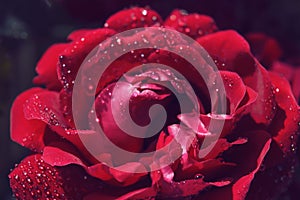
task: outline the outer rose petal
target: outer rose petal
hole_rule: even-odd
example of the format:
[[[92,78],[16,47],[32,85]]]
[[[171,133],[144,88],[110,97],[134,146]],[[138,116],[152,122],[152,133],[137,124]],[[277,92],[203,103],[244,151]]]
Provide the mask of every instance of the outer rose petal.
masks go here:
[[[166,27],[170,27],[173,28],[178,31],[186,34],[193,38],[197,38],[204,35],[209,34],[216,31],[217,27],[214,21],[211,17],[205,15],[193,14],[187,14],[183,11],[179,10],[174,10],[169,17],[165,20],[164,24]]]
[[[40,88],[33,88],[21,94],[15,101],[12,107],[11,112],[11,138],[23,146],[25,146],[35,151],[41,152],[48,141],[45,141],[44,135],[49,131],[47,127],[49,127],[55,132],[59,135],[65,138],[71,142],[79,148],[81,152],[88,156],[86,150],[83,146],[77,135],[76,131],[73,133],[66,123],[63,115],[60,110],[59,98],[59,94],[55,92],[48,91]]]
[[[254,178],[256,173],[257,173],[261,166],[270,148],[271,140],[270,138],[265,144],[257,160],[257,165],[255,169],[248,174],[242,177],[236,182],[234,184],[232,189],[233,195],[233,200],[244,200],[247,195],[249,189],[252,181],[253,181]]]
[[[59,63],[57,71],[58,76],[64,87],[67,91],[71,91],[73,87],[74,81],[77,74],[79,68],[87,55],[101,42],[116,32],[110,29],[101,28],[97,29],[88,31],[84,34],[84,32],[74,33],[76,35],[71,35],[70,37],[77,40],[72,41],[64,51],[60,53],[59,58]],[[80,35],[81,37],[77,37]]]
[[[67,38],[69,39],[67,40],[75,41],[79,40],[83,37],[89,32],[94,31],[91,29],[78,29],[80,30],[76,30],[70,33]]]
[[[162,21],[160,16],[154,11],[149,9],[137,7],[129,9],[121,11],[120,11],[113,15],[106,21],[105,26],[106,27],[113,29],[118,32],[120,32],[134,28],[144,27],[148,27],[152,26],[156,24],[160,25]]]
[[[143,173],[127,173],[122,171],[122,168],[130,168],[131,170],[140,168],[144,168],[143,164],[137,163],[127,163],[123,165],[119,166],[115,168],[110,168],[105,164],[100,163],[90,166],[88,166],[79,158],[71,153],[67,152],[55,147],[45,147],[43,154],[43,160],[52,166],[66,166],[71,164],[75,164],[80,166],[84,168],[88,174],[94,177],[112,184],[120,186],[126,186],[134,184],[147,174]],[[107,161],[111,163],[111,160]]]
[[[266,67],[270,67],[274,61],[278,60],[281,56],[282,55],[282,51],[277,41],[273,38],[266,35],[262,33],[251,33],[246,35],[246,39],[247,39],[251,47],[251,49],[257,59]]]
[[[269,129],[273,136],[275,141],[280,145],[284,153],[290,153],[291,150],[294,154],[296,150],[297,132],[299,131],[300,119],[300,114],[299,107],[293,95],[289,84],[287,80],[275,73],[270,72],[270,76],[273,84],[275,88],[275,97],[277,104],[281,111],[276,114],[273,122]]]
[[[250,51],[250,48],[246,40],[240,35],[236,32],[231,30],[221,31],[207,35],[196,40],[205,48],[205,49],[214,60],[219,70],[225,70],[232,71],[238,73],[242,77],[251,76],[255,69],[255,61]]]
[[[277,61],[278,62],[274,62],[270,70],[274,72],[276,72],[283,75],[286,79],[288,79],[292,87],[293,93],[295,97],[299,104],[300,96],[300,69],[298,66],[294,67],[286,63],[281,62]]]
[[[57,70],[58,59],[60,54],[67,48],[69,44],[55,44],[48,48],[48,50],[44,53],[42,57],[39,61],[36,68],[36,72],[38,73],[38,76],[34,78],[33,82],[36,84],[41,85],[45,85],[48,89],[53,90],[58,90],[62,88],[62,85],[58,79]]]
[[[13,140],[21,145],[29,148],[35,151],[42,151],[42,150],[44,146],[43,137],[46,124],[41,121],[37,120],[29,120],[25,118],[24,111],[24,104],[27,99],[33,95],[39,93],[43,91],[43,89],[39,88],[33,88],[31,89],[26,91],[19,95],[14,102],[11,109],[11,125],[10,129],[11,135],[12,140]]]
[[[238,73],[243,80],[245,84],[250,87],[258,93],[257,99],[261,100],[255,102],[251,111],[251,115],[256,122],[259,123],[269,124],[272,119],[274,115],[274,109],[275,103],[274,99],[273,90],[270,79],[267,72],[255,59],[250,52],[250,48],[247,42],[244,38],[234,31],[221,31],[202,37],[197,40],[208,52],[211,57],[215,60],[216,64],[220,70],[225,70],[232,71]]]
[[[49,199],[81,199],[85,194],[102,189],[102,182],[98,180],[87,175],[80,167],[74,166],[58,167],[54,167],[48,164],[41,159],[41,155],[37,154],[28,157],[23,160],[9,175],[11,187],[16,197],[21,200],[26,199],[40,199],[44,200]]]
[[[243,82],[241,78],[235,73],[226,71],[222,71],[220,72],[223,79],[224,85],[225,88],[229,106],[228,107],[230,110],[229,114],[233,115],[236,111],[243,99],[246,94],[246,87]]]

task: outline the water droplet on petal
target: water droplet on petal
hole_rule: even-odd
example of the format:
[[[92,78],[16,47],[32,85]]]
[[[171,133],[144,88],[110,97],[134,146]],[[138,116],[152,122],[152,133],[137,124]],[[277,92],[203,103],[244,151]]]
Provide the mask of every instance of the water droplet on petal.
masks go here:
[[[146,11],[148,10],[143,10],[142,13],[142,15],[146,16],[148,12]]]
[[[175,21],[176,19],[176,15],[171,15],[170,18],[170,20]]]

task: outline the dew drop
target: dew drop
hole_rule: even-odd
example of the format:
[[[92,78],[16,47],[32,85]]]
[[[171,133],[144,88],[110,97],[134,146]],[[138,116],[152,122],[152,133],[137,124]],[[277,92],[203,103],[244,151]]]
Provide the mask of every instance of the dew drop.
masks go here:
[[[146,16],[148,14],[147,10],[143,10],[142,13],[142,15]]]
[[[176,16],[175,15],[171,15],[170,18],[170,20],[175,21],[176,20]]]
[[[190,32],[190,28],[185,28],[185,32],[188,33]]]
[[[194,179],[199,179],[203,178],[203,175],[199,174],[196,174],[194,177]]]
[[[121,39],[119,38],[116,40],[117,44],[121,45]]]

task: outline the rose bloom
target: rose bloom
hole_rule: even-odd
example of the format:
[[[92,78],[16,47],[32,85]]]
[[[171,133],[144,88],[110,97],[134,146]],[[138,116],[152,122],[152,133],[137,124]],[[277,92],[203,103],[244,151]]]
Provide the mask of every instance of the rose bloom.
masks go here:
[[[222,31],[218,29],[213,19],[206,15],[191,14],[178,10],[173,11],[165,21],[153,10],[136,7],[113,14],[106,22],[103,28],[91,30],[76,30],[68,36],[69,43],[55,44],[47,50],[38,63],[36,69],[38,75],[33,82],[46,88],[32,88],[19,95],[14,102],[11,111],[11,138],[16,142],[32,150],[34,154],[25,158],[9,175],[11,187],[16,199],[236,199],[274,199],[284,191],[292,180],[296,161],[296,145],[300,119],[299,108],[287,80],[275,73],[267,71],[252,54],[246,40],[234,30]],[[116,161],[109,151],[101,155],[107,162],[101,163],[91,155],[80,139],[79,132],[88,136],[93,135],[88,122],[85,130],[76,130],[72,110],[72,96],[74,81],[80,66],[87,55],[100,43],[114,34],[134,28],[152,26],[170,28],[183,33],[196,40],[209,54],[214,61],[224,82],[228,107],[227,112],[222,114],[225,124],[221,134],[211,151],[202,158],[198,158],[198,153],[207,147],[201,147],[204,137],[211,137],[207,130],[213,116],[208,112],[212,106],[202,78],[195,73],[190,63],[178,56],[162,50],[147,49],[141,54],[140,50],[128,53],[114,61],[104,73],[97,87],[94,104],[83,103],[81,112],[83,120],[89,121],[92,113],[96,113],[97,119],[108,139],[124,150],[139,153],[150,152],[160,149],[174,140],[180,121],[184,124],[184,132],[188,135],[192,132],[198,135],[186,149],[183,137],[177,140],[173,149],[169,149],[170,153],[181,151],[182,155],[168,166],[153,171],[143,162],[128,162]],[[130,98],[130,113],[133,121],[142,126],[149,123],[148,111],[153,104],[161,104],[167,112],[166,124],[154,137],[142,139],[131,136],[120,129],[114,120],[111,108],[111,95],[118,79],[127,71],[144,63],[160,63],[171,67],[183,74],[190,83],[197,95],[201,113],[198,118],[203,126],[195,128],[188,113],[181,113],[175,95],[167,88],[154,83],[137,86],[137,93]],[[156,79],[154,75],[171,82],[170,74],[158,67],[147,73],[141,73],[138,81],[142,83],[144,79]],[[121,89],[116,98],[122,98],[131,85],[130,78],[121,82]],[[183,85],[179,82],[176,91],[188,99],[188,89],[182,89]],[[141,39],[133,34],[120,39],[132,41]],[[82,92],[82,96],[92,95],[87,90]],[[149,169],[148,173],[138,173],[141,169]],[[137,172],[130,173],[123,169],[130,169]],[[115,167],[110,167],[106,163],[114,163]],[[122,108],[116,108],[121,115]]]

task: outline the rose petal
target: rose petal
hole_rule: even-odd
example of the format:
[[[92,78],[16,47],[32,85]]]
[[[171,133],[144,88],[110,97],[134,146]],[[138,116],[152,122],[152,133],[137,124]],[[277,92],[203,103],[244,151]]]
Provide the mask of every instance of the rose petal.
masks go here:
[[[251,49],[257,59],[267,68],[271,66],[273,62],[277,60],[281,57],[282,53],[282,51],[277,41],[273,38],[266,35],[262,33],[251,33],[246,35],[246,39],[247,39],[251,47]]]
[[[246,86],[248,86],[258,93],[257,99],[261,100],[255,102],[251,111],[251,115],[254,120],[259,123],[269,124],[273,117],[275,112],[274,108],[275,104],[272,85],[268,74],[264,68],[255,60],[250,51],[250,48],[246,40],[237,33],[233,31],[221,31],[202,37],[197,40],[208,52],[213,59],[215,60],[216,64],[220,70],[224,69],[235,72],[242,78]]]
[[[296,150],[297,133],[299,130],[300,120],[300,116],[299,107],[293,95],[289,84],[287,80],[275,73],[270,72],[270,76],[275,89],[275,97],[277,105],[280,109],[276,114],[270,127],[270,132],[273,136],[274,140],[280,145],[284,153],[294,153]]]
[[[23,146],[30,148],[31,150],[41,152],[44,147],[43,136],[46,125],[44,122],[37,120],[29,120],[25,117],[24,112],[24,105],[27,100],[35,94],[38,94],[44,91],[43,89],[39,88],[33,88],[26,91],[19,95],[15,100],[12,106],[11,111],[11,124],[10,129],[11,135],[11,139]]]
[[[299,102],[300,98],[300,70],[298,67],[294,67],[286,63],[281,62],[277,61],[278,62],[274,62],[270,70],[274,72],[276,72],[282,75],[287,79],[288,79],[292,87],[293,93],[297,101]]]
[[[151,199],[155,198],[156,194],[157,194],[157,189],[156,189],[152,187],[148,187],[150,188],[144,188],[134,191],[122,196],[122,197],[117,198],[117,200],[136,199]]]
[[[199,178],[201,179],[188,180],[177,182],[168,183],[168,182],[161,181],[159,185],[160,187],[160,191],[159,196],[162,198],[182,198],[191,196],[196,195],[209,187],[213,186],[218,187],[223,187],[231,183],[229,182],[231,181],[208,182],[204,181],[203,178]]]
[[[229,114],[233,115],[236,111],[238,107],[242,101],[246,93],[246,88],[241,78],[236,73],[225,71],[220,71],[224,84],[224,85],[229,106],[227,107],[230,109],[230,113]]]
[[[59,55],[67,48],[69,44],[55,44],[48,48],[48,50],[44,53],[42,57],[37,64],[36,71],[39,74],[33,80],[34,83],[40,85],[45,85],[48,89],[57,91],[61,89],[62,85],[58,78],[57,69]]]
[[[269,124],[272,120],[275,114],[276,110],[276,104],[274,94],[273,86],[268,73],[258,62],[256,70],[252,76],[244,78],[244,83],[255,91],[257,92],[257,101],[256,101],[252,104],[252,108],[250,112],[251,113],[251,117],[259,124],[260,123]]]
[[[254,58],[250,52],[250,48],[246,40],[236,32],[231,30],[226,31],[221,31],[207,35],[196,40],[205,48],[205,49],[213,59],[220,70],[225,70],[232,71],[238,73],[242,77],[251,76],[255,70],[255,63]]]
[[[263,161],[270,148],[271,140],[270,138],[265,144],[258,158],[257,159],[257,165],[255,169],[248,174],[240,178],[239,179],[238,181],[234,183],[232,188],[233,198],[235,200],[243,200],[245,199],[251,184],[251,183],[262,164]]]
[[[27,157],[9,174],[10,181],[10,185],[15,195],[18,199],[81,199],[86,194],[91,192],[96,191],[102,188],[102,183],[98,180],[91,177],[86,174],[83,170],[76,166],[59,167],[54,167],[48,164],[43,160],[39,154],[38,154]]]
[[[99,29],[91,30],[86,32],[81,38],[77,38],[77,40],[72,41],[64,51],[60,53],[59,58],[58,72],[58,76],[64,87],[67,91],[71,91],[79,68],[87,55],[100,43],[107,38],[116,33],[110,29],[101,28]],[[71,37],[75,39],[75,36]]]
[[[134,184],[147,174],[145,173],[131,173],[125,172],[127,168],[132,170],[136,167],[136,171],[144,170],[144,166],[139,163],[127,163],[115,168],[111,168],[105,164],[99,163],[91,166],[87,166],[82,160],[73,154],[62,150],[56,147],[45,147],[43,155],[43,160],[52,166],[64,166],[72,164],[76,164],[84,168],[88,174],[101,180],[106,181],[115,185],[120,185],[125,186]]]
[[[67,38],[68,38],[68,40],[76,41],[77,40],[81,40],[79,39],[84,38],[85,35],[94,30],[90,29],[78,29],[80,30],[76,30],[70,33]]]
[[[135,8],[128,9],[121,11],[120,11],[113,15],[106,21],[105,26],[106,27],[113,29],[118,32],[120,32],[134,28],[145,27],[154,26],[152,25],[158,24],[158,25],[162,23],[161,17],[154,11],[146,8],[134,7]]]
[[[178,31],[186,34],[195,39],[204,35],[209,34],[216,31],[217,27],[214,21],[211,17],[205,15],[193,14],[186,14],[184,11],[180,10],[174,10],[169,17],[168,16],[164,23],[165,27],[169,27],[173,28]]]

